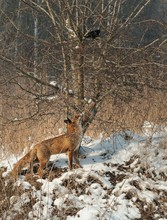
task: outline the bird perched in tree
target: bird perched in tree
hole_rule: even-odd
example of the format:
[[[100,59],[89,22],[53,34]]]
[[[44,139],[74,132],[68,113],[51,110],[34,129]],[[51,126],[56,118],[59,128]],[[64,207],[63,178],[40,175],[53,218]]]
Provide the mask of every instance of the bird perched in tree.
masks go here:
[[[87,33],[84,37],[86,38],[90,38],[95,39],[97,37],[99,37],[100,32],[99,28],[98,30],[94,30]]]

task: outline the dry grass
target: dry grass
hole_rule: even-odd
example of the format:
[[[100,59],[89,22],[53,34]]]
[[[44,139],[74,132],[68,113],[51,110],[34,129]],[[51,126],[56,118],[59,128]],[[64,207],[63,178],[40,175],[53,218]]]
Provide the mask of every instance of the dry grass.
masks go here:
[[[102,104],[101,108],[94,122],[90,127],[87,133],[93,136],[98,136],[101,131],[107,136],[113,133],[121,131],[130,130],[139,133],[142,131],[143,122],[148,121],[157,124],[166,126],[167,122],[167,101],[166,103],[167,97],[167,93],[158,92],[146,89],[141,93],[134,94],[129,100],[122,100],[118,98],[113,99],[112,97],[108,97]]]
[[[87,131],[87,135],[98,137],[101,132],[103,132],[104,136],[108,136],[112,133],[121,131],[130,130],[136,132],[140,132],[144,121],[149,121],[158,124],[165,125],[167,122],[167,101],[167,93],[163,93],[145,88],[142,93],[136,92],[135,94],[131,94],[126,100],[122,100],[121,97],[116,97],[114,98],[110,96],[105,99],[100,107],[99,111],[95,119],[88,129]],[[3,124],[2,131],[2,136],[3,154],[7,155],[12,153],[16,155],[24,151],[27,152],[32,145],[45,139],[59,134],[65,130],[65,126],[63,120],[66,116],[64,112],[58,107],[58,101],[56,100],[42,105],[40,114],[31,119],[21,123],[15,123],[17,122]],[[10,114],[17,115],[18,108],[14,108],[12,113],[9,111],[5,111],[8,117]],[[21,109],[18,115],[26,112],[26,110]],[[49,111],[52,114],[48,114]]]
[[[14,186],[14,182],[9,177],[5,178],[2,177],[2,175],[1,173],[0,180],[0,216],[1,216],[5,217],[2,219],[7,219],[8,214],[9,215],[13,215],[13,219],[21,220],[22,219],[26,219],[27,215],[27,214],[31,209],[35,201],[34,202],[32,198],[29,203],[30,204],[25,205],[22,210],[21,213],[17,213],[17,211],[11,211],[15,204],[16,203],[20,200],[21,196],[24,192],[27,192],[31,197],[31,191],[28,192],[28,190],[23,190],[22,186]],[[4,216],[4,213],[6,213],[6,216]],[[1,170],[2,172],[2,167]]]

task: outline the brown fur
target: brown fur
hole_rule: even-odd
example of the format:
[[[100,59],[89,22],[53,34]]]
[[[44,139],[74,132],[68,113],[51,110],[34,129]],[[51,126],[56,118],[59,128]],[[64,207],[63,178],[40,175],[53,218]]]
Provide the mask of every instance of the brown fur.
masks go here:
[[[83,133],[80,121],[81,115],[77,115],[71,120],[65,120],[65,123],[67,123],[67,133],[59,136],[42,141],[42,142],[35,145],[32,150],[31,150],[22,158],[16,163],[12,171],[12,176],[16,179],[22,168],[26,166],[28,164],[30,164],[31,173],[33,173],[33,168],[32,166],[33,162],[36,158],[39,160],[40,166],[38,170],[38,174],[39,174],[41,178],[43,175],[43,169],[46,165],[46,164],[49,160],[50,156],[54,154],[66,153],[67,151],[68,155],[68,158],[69,168],[72,169],[73,157],[74,156],[76,163],[78,167],[81,167],[78,157],[78,149],[81,142]]]

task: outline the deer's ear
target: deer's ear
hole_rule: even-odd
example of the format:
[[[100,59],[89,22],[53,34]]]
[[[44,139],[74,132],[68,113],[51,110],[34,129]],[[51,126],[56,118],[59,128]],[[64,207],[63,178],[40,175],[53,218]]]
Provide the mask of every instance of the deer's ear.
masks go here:
[[[68,117],[65,121],[64,119],[64,123],[68,124],[71,123],[72,123],[72,122]]]

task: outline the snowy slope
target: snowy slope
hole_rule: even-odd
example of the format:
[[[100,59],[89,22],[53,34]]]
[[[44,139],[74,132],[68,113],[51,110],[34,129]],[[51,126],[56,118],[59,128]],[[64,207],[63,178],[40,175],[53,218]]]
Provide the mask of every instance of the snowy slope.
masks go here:
[[[80,161],[83,167],[69,171],[67,167],[67,155],[52,155],[50,165],[46,170],[46,179],[39,179],[37,175],[32,177],[28,173],[26,176],[21,175],[15,184],[6,176],[10,169],[9,160],[2,161],[1,166],[8,166],[8,171],[2,174],[2,195],[0,198],[0,219],[22,219],[61,220],[65,219],[70,220],[96,220],[100,219],[107,220],[150,219],[164,220],[167,219],[167,129],[162,129],[147,122],[143,127],[143,135],[136,135],[128,131],[123,133],[116,134],[106,139],[92,140],[88,137],[85,137],[82,144]],[[15,159],[10,159],[10,164],[14,163]]]

